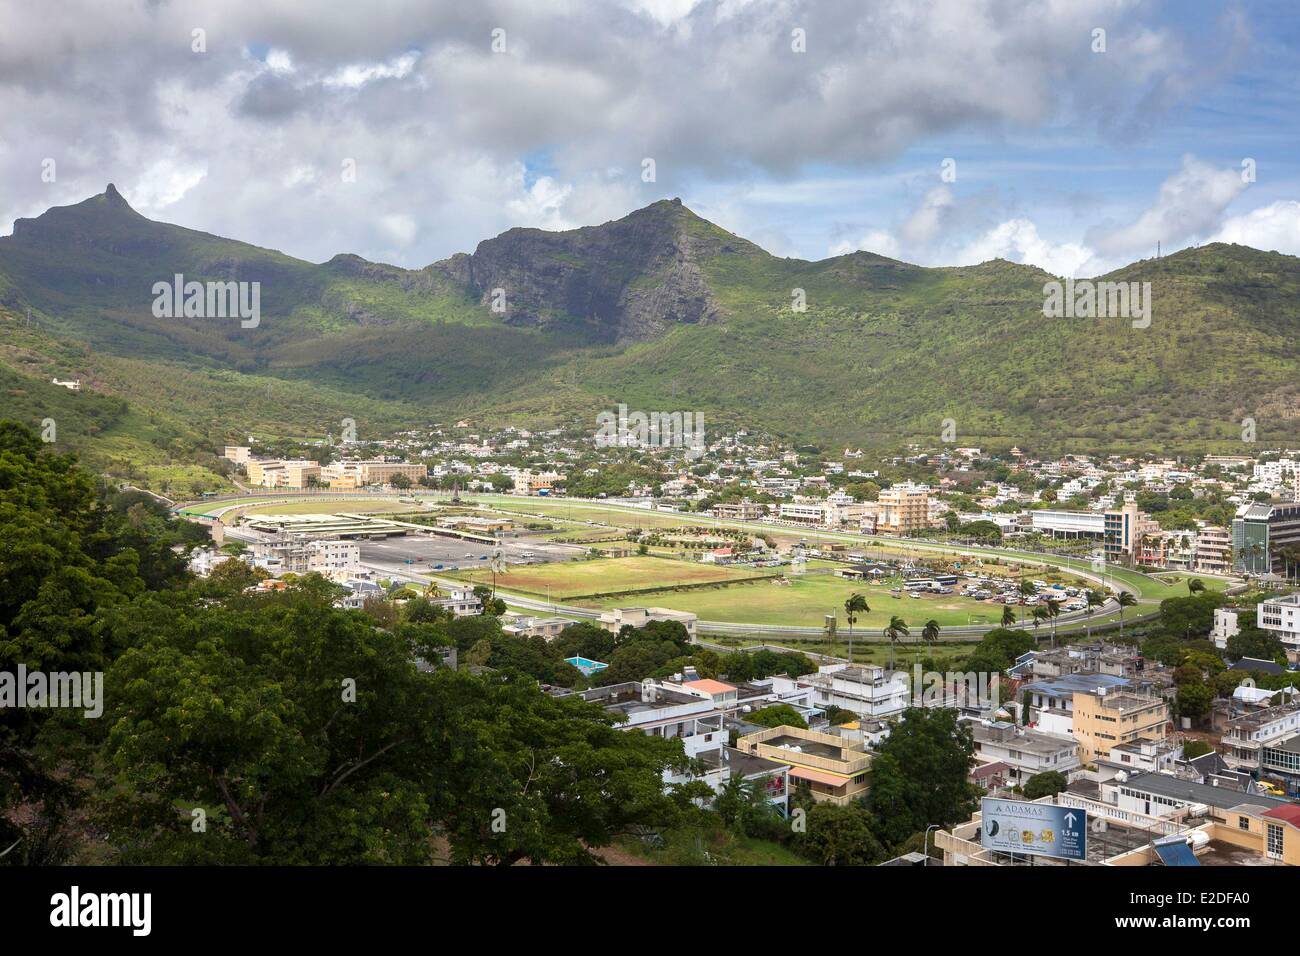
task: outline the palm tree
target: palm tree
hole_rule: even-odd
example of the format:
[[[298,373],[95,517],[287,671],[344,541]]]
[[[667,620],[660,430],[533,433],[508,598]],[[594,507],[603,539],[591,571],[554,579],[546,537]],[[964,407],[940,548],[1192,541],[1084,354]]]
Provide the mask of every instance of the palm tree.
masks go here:
[[[436,599],[441,595],[441,591],[436,581],[431,580],[425,588],[423,592],[423,599],[431,601]]]
[[[1025,607],[1023,600],[1033,596],[1037,593],[1036,589],[1032,583],[1021,579],[1018,590],[1022,600],[1022,607]]]
[[[1015,613],[1010,605],[1004,605],[1002,615],[1002,627],[1007,628],[1016,623],[1016,617]]]
[[[1205,584],[1198,578],[1191,578],[1188,583],[1188,588],[1189,594],[1195,594],[1203,592],[1206,590]]]
[[[853,628],[858,618],[858,613],[868,613],[870,609],[862,593],[854,592],[846,599],[844,606],[847,622],[849,626],[848,655],[850,664],[853,660]]]
[[[492,574],[492,597],[495,601],[496,595],[496,580],[498,573],[505,575],[508,571],[501,549],[498,548],[493,554],[490,563],[490,567]]]
[[[937,620],[931,619],[923,626],[921,634],[922,639],[926,644],[933,645],[938,641],[941,628]]]
[[[1032,612],[1033,625],[1035,633],[1035,642],[1039,625],[1050,617],[1049,611],[1044,606],[1035,606]]]
[[[1094,589],[1087,589],[1084,596],[1086,604],[1087,632],[1087,639],[1090,640],[1091,636],[1091,617],[1095,608],[1104,605],[1106,600],[1105,595]]]
[[[1061,612],[1060,607],[1060,603],[1057,599],[1049,597],[1046,602],[1048,614],[1052,624],[1051,639],[1051,647],[1055,649],[1056,627],[1056,620],[1059,616]]]
[[[883,635],[890,641],[890,669],[894,669],[895,653],[895,646],[898,641],[908,636],[910,630],[904,619],[894,614],[891,618],[889,625],[883,629]]]
[[[1131,591],[1120,591],[1116,597],[1119,608],[1120,638],[1123,639],[1123,613],[1126,608],[1135,606],[1138,603],[1136,598]]]

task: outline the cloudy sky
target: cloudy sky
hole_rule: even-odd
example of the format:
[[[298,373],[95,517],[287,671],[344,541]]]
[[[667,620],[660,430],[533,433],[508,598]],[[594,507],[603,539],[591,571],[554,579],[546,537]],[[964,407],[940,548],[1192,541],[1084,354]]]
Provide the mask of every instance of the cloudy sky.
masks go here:
[[[0,233],[10,233],[13,220],[99,193],[111,180],[136,208],[150,216],[323,261],[339,251],[418,268],[515,225],[567,228],[615,219],[655,199],[678,196],[696,212],[780,254],[814,260],[862,248],[926,265],[967,264],[998,257],[1034,263],[1059,274],[1093,275],[1164,249],[1222,239],[1300,255],[1299,23],[1288,1],[1169,0],[514,0],[269,3],[265,1],[63,0],[56,4],[0,0]]]

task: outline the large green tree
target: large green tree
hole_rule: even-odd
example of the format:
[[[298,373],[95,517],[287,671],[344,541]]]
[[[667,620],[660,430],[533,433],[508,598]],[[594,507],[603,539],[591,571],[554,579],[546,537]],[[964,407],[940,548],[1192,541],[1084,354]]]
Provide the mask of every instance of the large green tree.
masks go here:
[[[974,746],[970,727],[958,722],[955,709],[912,709],[906,711],[883,744],[871,768],[871,785],[868,802],[876,820],[877,834],[887,846],[896,846],[913,834],[932,824],[949,825],[968,818],[974,808],[976,790],[967,778],[973,758]]]

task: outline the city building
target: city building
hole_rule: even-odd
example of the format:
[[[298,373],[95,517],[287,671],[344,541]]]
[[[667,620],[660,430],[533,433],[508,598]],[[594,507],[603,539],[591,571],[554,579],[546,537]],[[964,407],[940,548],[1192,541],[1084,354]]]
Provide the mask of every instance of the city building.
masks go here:
[[[1145,536],[1160,533],[1159,524],[1138,508],[1135,502],[1125,502],[1120,509],[1106,511],[1104,515],[1106,560],[1113,562],[1134,562],[1139,558],[1141,541]]]
[[[1006,786],[1023,785],[1031,776],[1052,770],[1068,777],[1081,766],[1078,743],[1072,738],[1018,727],[1009,722],[1000,721],[991,723],[975,723],[972,727],[976,759],[982,763],[998,763],[1006,765],[1000,776]]]
[[[860,745],[842,737],[790,726],[783,725],[740,737],[736,744],[736,749],[780,766],[786,766],[793,785],[808,785],[814,800],[842,805],[862,797],[868,789],[868,771],[872,758]]]
[[[1227,786],[1199,783],[1168,774],[1140,773],[1125,777],[1117,777],[1100,785],[1102,801],[1120,809],[1148,816],[1168,816],[1179,811],[1189,811],[1197,817],[1208,817],[1217,821],[1237,823],[1243,807],[1253,808],[1258,812],[1289,805],[1284,800],[1259,793],[1249,793]]]
[[[502,632],[516,636],[529,637],[537,636],[549,641],[555,639],[567,627],[575,623],[575,620],[561,617],[540,617],[521,615],[506,620],[502,626]]]
[[[1111,691],[1102,686],[1092,691],[1080,691],[1073,694],[1073,738],[1078,741],[1080,759],[1087,764],[1099,757],[1110,757],[1112,748],[1140,740],[1162,740],[1167,736],[1170,713],[1168,704],[1161,697],[1125,690]]]
[[[1269,748],[1285,749],[1282,744],[1300,733],[1300,701],[1293,701],[1244,714],[1228,720],[1222,738],[1224,762],[1231,768],[1256,773],[1264,768],[1264,751]]]
[[[1214,612],[1214,618],[1210,638],[1218,649],[1225,650],[1229,639],[1240,633],[1239,610],[1228,608],[1217,608]]]
[[[1026,684],[1020,689],[1021,701],[1025,705],[1028,717],[1028,725],[1044,732],[1060,735],[1073,735],[1074,699],[1076,694],[1095,694],[1098,689],[1118,690],[1129,685],[1129,680],[1120,676],[1089,673],[1074,673],[1046,679],[1035,680]]]
[[[766,515],[766,509],[764,505],[746,500],[736,502],[720,502],[714,505],[711,510],[713,515],[719,519],[740,520],[756,520]]]
[[[514,476],[514,486],[513,490],[515,494],[532,496],[542,493],[548,493],[562,480],[562,476],[554,472],[533,473],[529,471],[521,471]]]
[[[465,587],[445,587],[440,590],[440,596],[432,599],[430,603],[448,610],[457,618],[474,616],[480,614],[483,608],[482,603],[471,588]]]
[[[1199,529],[1196,538],[1194,568],[1201,573],[1225,575],[1232,573],[1232,535],[1229,529],[1216,526],[1207,526]]]
[[[1289,661],[1293,664],[1300,663],[1300,591],[1289,595],[1263,600],[1257,605],[1256,614],[1258,627],[1277,637],[1281,641]]]
[[[1234,570],[1255,576],[1281,573],[1284,569],[1283,549],[1300,544],[1300,502],[1286,503],[1254,503],[1240,506],[1232,522],[1232,550]]]
[[[598,621],[600,627],[616,634],[625,626],[640,628],[652,621],[676,621],[683,625],[692,640],[696,635],[697,615],[665,608],[651,607],[632,607],[628,608],[617,608],[602,612]]]
[[[930,502],[929,485],[906,483],[900,483],[880,492],[876,503],[875,516],[875,530],[881,533],[903,535],[929,527]]]
[[[851,711],[861,718],[880,718],[898,715],[910,705],[911,689],[908,674],[902,671],[889,671],[877,665],[832,664],[820,667],[818,673],[804,676],[801,681],[813,687],[813,704],[822,709],[833,706]]]

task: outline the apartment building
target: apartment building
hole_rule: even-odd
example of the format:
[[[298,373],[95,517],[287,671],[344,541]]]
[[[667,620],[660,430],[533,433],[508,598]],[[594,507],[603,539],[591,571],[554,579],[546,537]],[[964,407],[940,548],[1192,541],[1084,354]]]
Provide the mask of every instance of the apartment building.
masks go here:
[[[625,626],[640,628],[652,621],[677,621],[685,627],[690,638],[695,639],[696,633],[697,615],[665,608],[651,607],[633,607],[629,608],[617,608],[602,612],[598,621],[599,626],[608,631],[616,634]]]
[[[1172,531],[1158,530],[1142,534],[1137,542],[1136,560],[1142,565],[1172,569],[1191,570],[1195,562],[1197,538],[1195,533],[1187,531]]]
[[[254,543],[251,550],[253,564],[275,575],[291,573],[300,574],[315,572],[335,579],[344,579],[355,574],[360,563],[360,547],[354,541],[325,539],[310,540],[302,536],[281,535],[275,539]]]
[[[1238,509],[1232,525],[1232,555],[1235,570],[1253,575],[1284,572],[1284,560],[1281,549],[1300,544],[1300,502],[1274,504],[1258,503],[1244,505]]]
[[[381,459],[358,462],[363,485],[383,485],[392,483],[394,477],[403,476],[414,484],[427,476],[427,466],[421,463],[411,463]]]
[[[1283,744],[1300,733],[1300,701],[1292,701],[1239,716],[1228,721],[1222,737],[1224,762],[1231,768],[1252,772],[1264,769],[1266,748],[1284,749]],[[1287,762],[1282,755],[1278,755],[1279,761]]]
[[[642,682],[629,682],[577,692],[583,699],[600,705],[609,713],[621,718],[620,729],[681,741],[686,757],[694,761],[697,769],[683,772],[669,767],[664,772],[664,786],[700,779],[718,793],[733,776],[759,783],[768,800],[785,816],[787,807],[789,766],[778,758],[773,760],[761,759],[739,747],[728,747],[729,734],[722,711],[718,709],[710,695],[647,680]]]
[[[246,465],[251,457],[251,449],[247,446],[224,446],[223,457],[237,465]]]
[[[1113,562],[1130,562],[1139,560],[1141,543],[1146,536],[1159,534],[1160,530],[1159,524],[1138,508],[1135,502],[1128,501],[1118,510],[1109,510],[1104,513],[1105,538],[1104,543],[1107,560]]]
[[[1073,735],[1075,699],[1077,695],[1094,694],[1101,689],[1117,692],[1131,683],[1126,678],[1090,672],[1086,673],[1074,673],[1057,677],[1032,681],[1021,688],[1021,699],[1027,706],[1029,725],[1044,732],[1060,735]]]
[[[1240,816],[1249,808],[1258,813],[1289,805],[1281,799],[1257,793],[1250,793],[1227,786],[1200,783],[1165,774],[1141,773],[1126,777],[1118,777],[1100,784],[1101,800],[1122,810],[1155,817],[1186,816],[1194,813],[1217,821],[1240,825]]]
[[[558,617],[541,617],[521,615],[508,619],[502,626],[502,632],[516,636],[529,637],[537,636],[549,641],[555,639],[567,627],[578,622],[573,619]]]
[[[317,540],[308,542],[306,546],[308,570],[326,574],[344,572],[352,573],[358,568],[360,561],[360,547],[356,542],[344,540]]]
[[[448,610],[457,618],[475,616],[481,613],[483,606],[481,601],[474,593],[472,588],[461,587],[442,588],[442,596],[433,599],[430,603]]]
[[[1232,538],[1230,529],[1217,526],[1207,526],[1199,529],[1196,537],[1194,569],[1202,573],[1226,575],[1232,572],[1231,552],[1232,548]]]
[[[1078,744],[1073,738],[1017,727],[1013,723],[999,721],[991,723],[975,723],[972,727],[975,758],[985,764],[1000,763],[1006,766],[1003,777],[1007,786],[1021,785],[1038,773],[1056,771],[1068,777],[1081,767]]]
[[[532,496],[544,492],[550,492],[554,486],[562,481],[562,476],[555,472],[543,472],[535,474],[529,471],[521,471],[514,476],[514,486],[513,490],[515,494]]]
[[[924,484],[900,483],[880,492],[875,508],[875,530],[881,533],[904,535],[928,527],[931,503],[929,486]]]
[[[1140,740],[1161,741],[1167,736],[1170,713],[1168,705],[1163,698],[1127,690],[1110,691],[1103,687],[1091,692],[1076,693],[1073,697],[1073,738],[1078,741],[1080,759],[1087,764],[1098,758],[1110,758],[1113,748]]]
[[[1210,639],[1219,650],[1226,650],[1228,640],[1240,632],[1239,616],[1241,612],[1235,609],[1225,608],[1217,608],[1214,612],[1214,618],[1212,628],[1210,632]]]
[[[761,504],[745,500],[738,502],[721,502],[713,506],[711,510],[714,516],[720,519],[739,520],[756,520],[766,515],[766,507]]]
[[[801,680],[813,687],[813,705],[820,708],[834,706],[851,711],[861,718],[879,718],[899,715],[911,704],[911,688],[907,673],[902,671],[888,671],[880,666],[835,664],[822,666],[816,674],[806,676]]]
[[[245,460],[244,465],[250,484],[271,488],[303,489],[319,481],[322,471],[319,463],[309,460],[250,459]]]
[[[738,738],[736,750],[788,768],[788,775],[795,785],[808,785],[814,800],[842,805],[862,797],[868,789],[868,772],[872,759],[860,744],[841,737],[790,726],[783,725]]]
[[[1256,613],[1258,627],[1278,637],[1284,647],[1288,660],[1293,664],[1300,662],[1300,592],[1261,601],[1257,606]]]

